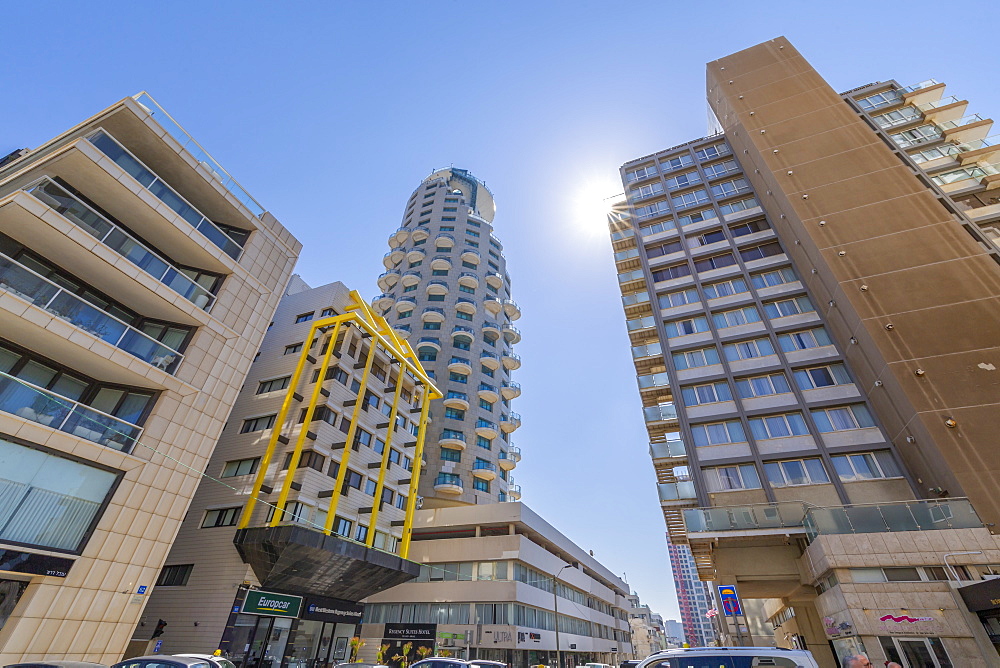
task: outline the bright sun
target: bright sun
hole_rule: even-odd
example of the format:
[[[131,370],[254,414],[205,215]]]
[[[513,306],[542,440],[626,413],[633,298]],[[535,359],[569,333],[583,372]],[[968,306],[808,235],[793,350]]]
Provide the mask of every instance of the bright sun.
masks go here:
[[[579,179],[578,189],[571,198],[570,223],[579,238],[591,241],[597,238],[608,238],[608,215],[614,203],[622,199],[620,182],[612,175]]]

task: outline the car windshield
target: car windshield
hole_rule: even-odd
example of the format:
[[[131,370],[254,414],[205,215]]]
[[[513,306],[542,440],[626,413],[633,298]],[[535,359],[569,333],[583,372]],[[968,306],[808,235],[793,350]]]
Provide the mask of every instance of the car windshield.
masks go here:
[[[217,663],[224,668],[236,668],[235,664],[227,659],[220,657],[216,657],[212,660]]]

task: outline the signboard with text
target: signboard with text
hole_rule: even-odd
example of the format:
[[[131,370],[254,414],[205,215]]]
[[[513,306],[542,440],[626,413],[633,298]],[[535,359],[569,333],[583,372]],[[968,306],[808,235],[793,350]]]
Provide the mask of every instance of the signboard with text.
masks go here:
[[[718,589],[720,600],[725,616],[742,616],[743,613],[738,595],[734,585],[719,585]]]
[[[260,615],[298,618],[302,605],[302,597],[258,590],[252,590],[247,592],[241,611],[242,613]]]

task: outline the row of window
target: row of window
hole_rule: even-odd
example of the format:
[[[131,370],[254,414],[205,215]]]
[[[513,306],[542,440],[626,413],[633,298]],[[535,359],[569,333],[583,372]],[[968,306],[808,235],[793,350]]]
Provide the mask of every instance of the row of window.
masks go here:
[[[750,293],[750,288],[744,278],[738,277],[701,286],[702,291],[708,300]],[[750,284],[757,290],[781,285],[790,284],[799,280],[794,271],[788,267],[750,275]],[[697,288],[692,287],[672,292],[657,295],[658,305],[662,309],[697,303],[701,301]],[[642,294],[648,302],[648,293]]]
[[[762,304],[767,318],[772,321],[789,316],[814,313],[815,309],[806,295]],[[743,307],[711,314],[712,323],[717,331],[732,327],[760,322],[762,318],[755,305]],[[666,337],[671,338],[710,331],[708,318],[701,315],[685,319],[665,322]]]
[[[694,159],[688,152],[678,155],[663,159],[657,163],[631,169],[626,172],[626,181],[630,183],[639,180],[652,177],[659,173],[668,173],[694,164]],[[717,158],[731,154],[731,150],[724,141],[716,144],[694,151],[699,163],[713,160]]]
[[[726,251],[715,255],[697,258],[650,271],[654,282],[673,280],[689,276],[694,272],[703,272],[737,265],[737,259],[732,251]],[[780,255],[785,253],[776,240],[750,247],[737,249],[740,257],[745,263]]]
[[[843,482],[851,482],[898,477],[903,475],[889,450],[875,451],[830,456],[835,475]],[[771,488],[807,485],[825,484],[831,481],[822,459],[813,457],[807,458],[763,462],[763,472]],[[708,492],[719,492],[737,490],[758,489],[762,487],[756,466],[750,463],[746,464],[705,468],[702,472]]]
[[[852,404],[845,406],[810,409],[810,413],[818,432],[825,433],[871,428],[876,426],[865,404]],[[754,440],[759,440],[810,435],[802,413],[797,411],[782,414],[747,418]],[[729,420],[691,426],[692,436],[696,447],[748,442],[743,426],[739,420]]]
[[[778,333],[777,338],[781,350],[785,353],[833,345],[829,335],[823,327],[819,327],[800,331]],[[776,355],[775,349],[769,337],[764,337],[749,340],[723,344],[723,353],[727,361],[732,362]],[[720,356],[715,345],[704,348],[672,353],[675,368],[682,370],[708,366],[720,363]]]

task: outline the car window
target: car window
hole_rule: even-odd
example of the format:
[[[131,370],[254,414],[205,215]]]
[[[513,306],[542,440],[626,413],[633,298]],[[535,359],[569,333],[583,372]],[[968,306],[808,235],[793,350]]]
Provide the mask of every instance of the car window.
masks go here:
[[[729,657],[705,655],[701,656],[695,655],[685,655],[680,657],[672,657],[659,662],[655,664],[651,664],[646,668],[745,668],[742,664],[738,667],[734,664],[734,659]]]
[[[227,659],[220,657],[215,657],[213,661],[217,663],[224,668],[236,668],[235,664]]]

